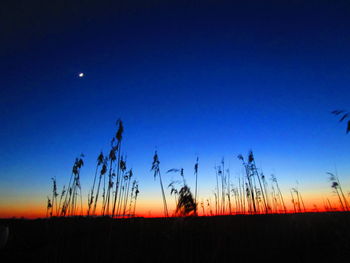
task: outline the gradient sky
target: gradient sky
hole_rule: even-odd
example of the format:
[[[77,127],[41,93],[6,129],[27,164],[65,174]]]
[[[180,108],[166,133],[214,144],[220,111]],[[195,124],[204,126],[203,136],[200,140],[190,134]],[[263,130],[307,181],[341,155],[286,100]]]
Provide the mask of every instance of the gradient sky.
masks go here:
[[[285,194],[299,183],[299,191],[308,198],[306,202],[310,207],[326,194],[333,198],[326,172],[337,172],[344,188],[350,191],[349,136],[345,132],[346,125],[329,113],[335,109],[350,110],[350,18],[350,1],[130,1],[113,1],[73,1],[50,3],[42,1],[20,1],[4,4],[0,12],[0,123],[0,216],[39,216],[46,212],[46,196],[51,194],[51,177],[56,176],[59,190],[67,183],[75,157],[84,152],[86,165],[82,169],[82,188],[85,193],[92,183],[97,154],[102,150],[107,152],[116,128],[115,122],[119,117],[123,120],[125,128],[123,151],[140,184],[138,212],[155,216],[162,208],[160,187],[150,171],[153,153],[158,149],[165,185],[177,176],[164,173],[171,168],[184,168],[189,185],[194,189],[193,166],[198,155],[200,160],[199,177],[199,196],[204,199],[212,195],[215,185],[214,167],[224,157],[233,177],[242,173],[242,166],[236,156],[241,153],[245,155],[250,149],[254,150],[258,167],[267,175],[275,173]],[[85,72],[85,78],[76,77],[79,72]]]

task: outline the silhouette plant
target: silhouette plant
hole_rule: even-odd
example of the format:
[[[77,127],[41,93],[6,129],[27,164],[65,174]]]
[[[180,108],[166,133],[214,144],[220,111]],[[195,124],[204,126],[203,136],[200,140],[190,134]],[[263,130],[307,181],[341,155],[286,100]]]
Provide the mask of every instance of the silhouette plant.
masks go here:
[[[296,194],[297,198],[297,201],[296,202],[299,212],[302,212],[301,206],[302,204],[304,212],[306,212],[306,210],[303,200],[302,195],[301,195],[299,190],[297,189],[299,188],[292,188],[292,191]],[[298,185],[298,182],[297,183]]]
[[[121,120],[117,120],[118,129],[116,134],[115,137],[117,140],[117,144],[116,146],[118,150],[117,170],[117,174],[115,192],[114,200],[113,204],[112,217],[114,217],[117,200],[119,188],[120,180],[120,166],[121,154],[121,150],[122,136],[124,131],[124,127],[122,122]]]
[[[339,122],[343,122],[344,120],[348,119],[347,124],[346,133],[348,134],[350,131],[350,122],[349,117],[350,119],[350,113],[343,110],[333,110],[331,113],[337,116],[341,116],[339,120]]]
[[[226,180],[224,170],[224,158],[222,158],[221,164],[222,165],[218,167],[218,174],[221,178],[221,214],[225,214],[225,190]]]
[[[265,180],[265,176],[262,172],[261,175],[261,177],[263,184],[266,200],[266,204],[269,211],[271,211],[271,207],[269,195],[267,188],[268,190],[268,185],[266,179]]]
[[[120,177],[118,182],[119,188],[118,186],[119,192],[116,200],[117,202],[116,215],[119,216],[121,215],[122,206],[125,189],[125,183],[128,179],[127,169],[126,162],[126,158],[122,156],[119,163],[120,175]]]
[[[57,207],[57,195],[58,197],[57,189],[56,178],[54,177],[55,178],[51,178],[53,183],[52,198],[52,206],[50,214],[51,218],[53,216],[54,208],[55,203],[56,205],[56,209]]]
[[[291,191],[291,193],[293,197],[292,196],[292,201],[295,206],[295,210],[296,208],[298,212],[301,212],[301,208],[300,203],[301,203],[300,199],[299,192],[296,188],[292,188]],[[296,196],[296,199],[294,199],[294,197],[293,192]]]
[[[131,179],[133,175],[132,169],[131,168],[125,177],[126,182],[127,180],[126,185],[126,190],[123,192],[125,193],[124,200],[124,204],[123,215],[127,214],[126,213],[126,209],[128,204],[128,200],[130,184]]]
[[[124,128],[121,120],[117,120],[118,129],[111,142],[111,149],[107,158],[102,152],[98,155],[92,186],[88,193],[87,203],[88,205],[86,215],[96,215],[96,211],[97,207],[101,207],[101,214],[110,216],[110,209],[112,206],[112,218],[116,212],[125,214],[129,208],[129,216],[136,207],[136,201],[139,191],[137,180],[133,182],[131,192],[130,190],[133,173],[131,169],[126,173],[126,163],[125,159],[121,158],[121,144]],[[83,157],[85,156],[81,153],[80,157],[75,159],[67,189],[64,185],[58,204],[58,198],[56,179],[52,178],[53,184],[52,199],[50,199],[50,213],[53,217],[56,206],[56,214],[59,216],[72,216],[77,215],[78,201],[77,199],[80,195],[80,215],[84,215],[83,208],[83,199],[80,181],[80,170],[84,164]],[[103,184],[102,201],[99,203],[101,184]],[[113,187],[115,183],[115,192],[112,191]],[[96,178],[99,171],[99,179]],[[132,203],[135,203],[132,209]]]
[[[179,196],[176,210],[176,214],[179,216],[185,216],[196,215],[196,204],[193,197],[191,192],[188,186],[186,185],[185,185],[180,189],[179,194]]]
[[[266,201],[264,190],[261,183],[260,177],[257,170],[255,162],[255,159],[252,151],[249,152],[249,158],[248,156],[249,161],[250,167],[249,167],[252,172],[252,174],[254,174],[258,180],[260,188],[257,188],[261,196],[262,196],[265,209],[265,212],[268,213],[268,207]]]
[[[195,181],[195,202],[197,205],[197,194],[198,190],[197,186],[198,180],[198,173],[199,163],[199,159],[197,156],[196,162],[194,167]],[[202,206],[203,208],[203,205]],[[197,206],[196,207],[197,209]]]
[[[263,174],[258,172],[255,162],[255,158],[251,150],[245,160],[242,155],[238,155],[238,159],[242,161],[246,173],[238,176],[238,186],[231,185],[230,170],[225,168],[224,158],[219,166],[215,166],[216,176],[216,185],[212,207],[210,197],[206,203],[202,200],[199,204],[198,191],[198,156],[194,165],[195,185],[194,196],[186,182],[183,168],[177,169],[171,169],[166,172],[178,172],[182,178],[181,187],[175,188],[175,180],[169,184],[170,192],[175,198],[175,215],[181,216],[198,215],[197,206],[201,205],[203,215],[213,215],[239,213],[250,213],[254,214],[276,212],[287,211],[281,190],[275,176],[271,175],[272,182],[269,193],[267,183]],[[101,214],[110,216],[121,215],[129,217],[135,216],[136,203],[139,192],[137,180],[133,180],[133,170],[126,170],[126,158],[121,155],[121,147],[122,135],[124,130],[122,122],[118,119],[117,124],[119,126],[117,132],[112,140],[111,147],[108,157],[104,156],[102,152],[98,155],[93,182],[88,194],[88,203],[87,216],[96,214],[96,207],[101,207]],[[48,198],[47,211],[47,216],[74,216],[78,214],[79,202],[78,198],[80,197],[80,212],[82,216],[82,191],[80,183],[80,171],[84,163],[83,154],[75,160],[68,185],[64,185],[60,197],[57,191],[56,178],[51,178],[53,183],[52,192],[52,197]],[[156,150],[154,155],[151,169],[155,180],[159,177],[164,209],[164,216],[169,217],[168,207],[159,166],[160,161]],[[349,211],[348,201],[344,194],[338,177],[329,172],[331,185],[338,197],[341,209],[345,211]],[[291,188],[290,192],[295,212],[301,212],[306,210],[301,194],[297,188]],[[332,111],[336,115],[341,115],[340,122],[350,118],[350,113],[343,111]],[[103,200],[99,202],[102,179],[104,179]],[[328,204],[324,203],[328,210],[334,210],[327,198]],[[112,206],[112,214],[109,213]]]
[[[52,213],[52,205],[51,201],[49,197],[47,197],[47,208],[46,217],[48,217],[49,212]]]
[[[274,182],[278,191],[278,196],[282,203],[285,214],[287,211],[284,201],[282,193],[279,187],[279,185],[277,179],[275,175],[271,174],[271,178],[272,182]]]
[[[64,197],[66,192],[65,185],[64,185],[60,196],[60,200],[59,202],[57,215],[59,215],[59,214],[62,210],[61,206],[63,197]]]
[[[230,181],[230,170],[228,169],[226,169],[227,179],[227,195],[226,193],[228,201],[229,213],[231,216],[232,212],[231,196]]]
[[[64,202],[62,206],[61,213],[62,216],[69,214],[72,216],[75,215],[76,206],[76,202],[77,190],[78,188],[80,190],[81,204],[81,211],[82,209],[82,197],[81,193],[80,176],[80,170],[84,163],[82,158],[85,156],[81,153],[80,158],[76,158],[72,170],[72,172],[68,186],[68,194],[66,194]]]
[[[209,199],[205,200],[207,201],[207,208],[209,211],[209,213],[212,217],[213,215],[213,214],[210,201]]]
[[[215,166],[216,183],[216,193],[214,194],[215,196],[216,211],[216,215],[218,215],[220,210],[221,210],[220,207],[220,199],[219,201],[220,192],[218,176],[220,175],[220,168],[219,166]]]
[[[155,151],[155,153],[153,157],[153,160],[151,170],[152,171],[154,172],[154,179],[156,179],[157,175],[159,176],[160,184],[161,189],[162,193],[163,202],[164,212],[165,217],[169,217],[168,212],[167,204],[165,196],[164,191],[162,180],[159,166],[160,162],[157,153],[157,151]]]
[[[82,213],[82,197],[81,193],[80,174],[80,170],[83,165],[84,165],[83,159],[81,159],[85,156],[82,154],[81,153],[80,158],[77,158],[74,165],[72,170],[74,177],[72,188],[71,188],[73,193],[72,194],[71,213],[72,217],[76,213],[78,189],[80,191],[81,211],[81,215]]]
[[[131,191],[129,207],[129,217],[132,216],[134,217],[135,216],[136,202],[137,196],[139,192],[138,189],[138,185],[136,180],[133,180]],[[134,205],[134,210],[132,207],[133,203]]]
[[[331,186],[333,188],[339,199],[339,201],[343,211],[345,210],[347,211],[349,210],[348,203],[343,192],[340,182],[338,178],[339,177],[333,174],[334,173],[327,172],[328,175],[330,175],[329,179],[331,182],[332,183]]]
[[[204,203],[203,199],[200,204],[202,209],[202,213],[204,217],[205,214]]]
[[[103,178],[107,171],[107,158],[104,158],[102,151],[98,158],[101,158],[102,162],[102,169],[101,167],[100,174],[98,184],[96,195],[94,203],[93,214],[96,215],[96,209],[97,207],[99,194],[100,188],[102,178],[102,176]]]
[[[134,205],[133,216],[135,216],[136,207],[137,199],[139,192],[138,183],[136,182],[135,190],[135,194]]]
[[[87,215],[89,216],[92,204],[93,204],[94,196],[94,191],[96,179],[99,166],[103,164],[104,162],[104,157],[102,152],[98,155],[96,167],[94,178],[93,184],[90,195],[88,199],[88,208]]]
[[[249,165],[252,161],[250,154],[248,157],[248,163],[245,162],[243,157],[240,153],[240,155],[238,155],[238,159],[241,160],[245,169],[246,174],[246,178],[248,182],[246,186],[246,193],[249,205],[253,207],[253,213],[255,213],[257,212],[255,195],[254,191],[254,187],[252,179],[252,175],[250,172],[250,167]]]
[[[105,212],[108,216],[109,212],[110,200],[111,190],[113,187],[113,180],[114,174],[113,169],[113,165],[117,158],[116,156],[116,152],[118,149],[118,145],[114,145],[115,141],[115,138],[113,138],[111,142],[111,149],[108,157],[109,161],[108,183],[107,188],[107,193],[104,201],[102,214],[105,215]]]
[[[177,183],[177,181],[171,181],[171,182],[168,186],[168,188],[171,188],[170,193],[170,195],[174,195],[175,201],[175,207],[177,207],[178,201],[178,197],[177,199],[178,194],[178,190],[175,187],[175,183]]]

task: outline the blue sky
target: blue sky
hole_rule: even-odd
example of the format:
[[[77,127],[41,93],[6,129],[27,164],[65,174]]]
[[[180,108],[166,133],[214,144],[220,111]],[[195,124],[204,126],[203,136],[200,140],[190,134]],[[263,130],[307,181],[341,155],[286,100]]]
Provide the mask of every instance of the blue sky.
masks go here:
[[[246,154],[251,148],[255,152],[258,164],[267,174],[276,173],[287,189],[297,180],[308,189],[328,186],[326,172],[337,167],[341,177],[348,183],[349,138],[345,133],[345,123],[339,123],[330,111],[336,109],[349,109],[350,36],[348,32],[350,4],[346,1],[291,1],[245,1],[229,3],[229,1],[153,1],[147,2],[133,1],[119,5],[103,2],[95,3],[40,5],[34,1],[16,6],[7,4],[3,21],[1,48],[0,135],[0,185],[2,197],[41,194],[45,203],[45,196],[50,190],[50,177],[56,175],[59,185],[67,183],[71,167],[76,156],[83,152],[87,157],[82,178],[86,174],[85,188],[91,184],[96,157],[101,150],[108,151],[110,141],[116,130],[115,121],[120,117],[125,123],[124,151],[140,182],[140,190],[146,200],[159,190],[149,171],[154,150],[158,149],[162,168],[184,167],[190,177],[193,173],[193,167],[197,154],[201,162],[203,196],[210,194],[214,185],[214,165],[224,157],[230,163],[232,175],[242,170],[236,157],[238,153]],[[79,72],[85,72],[85,78],[76,77]]]

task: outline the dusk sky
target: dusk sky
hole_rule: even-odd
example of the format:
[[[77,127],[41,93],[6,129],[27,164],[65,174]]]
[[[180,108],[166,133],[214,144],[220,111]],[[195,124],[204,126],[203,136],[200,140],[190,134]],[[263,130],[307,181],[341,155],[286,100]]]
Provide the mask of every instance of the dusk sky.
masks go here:
[[[117,130],[116,121],[120,117],[125,127],[122,150],[127,157],[127,166],[133,169],[140,188],[138,212],[144,215],[157,215],[162,212],[161,191],[150,170],[154,151],[158,151],[162,175],[166,186],[173,180],[181,180],[177,174],[165,174],[170,168],[183,168],[190,188],[194,188],[193,165],[199,156],[199,199],[208,199],[215,189],[215,166],[224,158],[235,185],[235,176],[241,176],[243,168],[236,155],[253,150],[258,167],[269,177],[272,173],[276,175],[283,191],[288,195],[290,188],[298,187],[308,206],[322,205],[322,196],[334,197],[326,172],[337,172],[346,194],[350,189],[350,162],[349,137],[346,133],[346,124],[330,113],[336,109],[350,110],[350,1],[126,1],[78,1],[72,2],[16,1],[2,5],[0,13],[0,196],[0,217],[17,216],[45,216],[47,196],[51,195],[51,177],[56,177],[59,190],[68,183],[75,158],[81,153],[85,153],[85,164],[81,171],[82,188],[85,198],[93,180],[97,156],[101,150],[108,153],[111,139]],[[167,197],[171,206],[172,199],[167,188]],[[77,75],[81,72],[86,74],[81,78]]]

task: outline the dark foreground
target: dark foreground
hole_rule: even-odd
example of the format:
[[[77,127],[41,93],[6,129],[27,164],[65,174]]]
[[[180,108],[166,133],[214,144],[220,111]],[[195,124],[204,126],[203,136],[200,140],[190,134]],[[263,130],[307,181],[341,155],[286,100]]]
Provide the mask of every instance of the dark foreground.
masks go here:
[[[10,230],[9,240],[5,248],[0,251],[0,262],[148,262],[214,262],[251,262],[255,261],[304,262],[333,262],[340,259],[350,262],[350,213],[315,213],[309,214],[270,215],[182,218],[163,219],[159,218],[148,219],[142,218],[119,220],[112,220],[108,218],[76,218],[25,220],[16,219],[6,220],[0,220],[0,224],[9,226]]]

